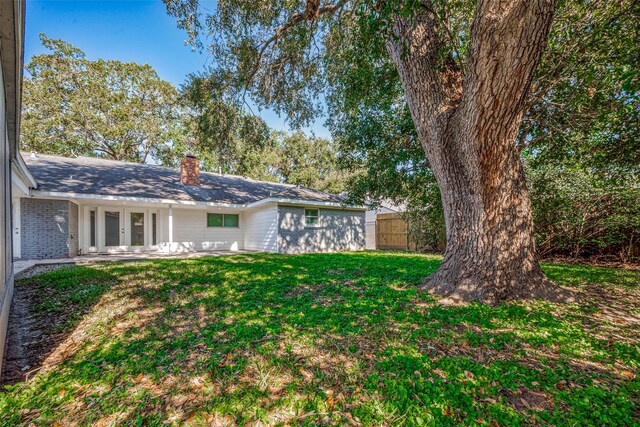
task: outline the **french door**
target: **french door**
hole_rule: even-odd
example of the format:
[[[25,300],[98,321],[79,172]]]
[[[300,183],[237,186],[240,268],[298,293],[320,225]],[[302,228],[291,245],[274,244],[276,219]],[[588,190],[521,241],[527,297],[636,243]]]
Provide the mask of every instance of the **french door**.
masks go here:
[[[160,236],[159,215],[158,211],[144,208],[92,207],[85,207],[85,229],[84,246],[86,252],[122,252],[126,251],[139,252],[150,250],[158,250]]]
[[[127,245],[134,249],[141,248],[147,245],[146,242],[145,215],[144,211],[138,212],[132,211],[127,212],[128,223],[129,221]]]
[[[104,246],[104,250],[108,252],[113,251],[122,250],[124,245],[124,234],[125,234],[123,217],[124,215],[123,209],[104,208],[103,213],[103,222],[104,226],[103,229],[104,233],[103,238]]]

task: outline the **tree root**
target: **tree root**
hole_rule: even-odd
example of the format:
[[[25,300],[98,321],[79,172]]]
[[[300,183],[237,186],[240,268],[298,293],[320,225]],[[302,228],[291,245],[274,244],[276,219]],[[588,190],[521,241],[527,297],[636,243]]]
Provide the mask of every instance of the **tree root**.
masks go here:
[[[430,292],[445,297],[439,302],[444,305],[460,305],[475,301],[494,306],[503,301],[540,300],[557,303],[574,303],[579,301],[578,292],[558,285],[544,275],[541,270],[528,273],[511,279],[507,279],[498,275],[489,276],[452,274],[447,270],[438,270],[437,272],[426,278],[423,288]]]

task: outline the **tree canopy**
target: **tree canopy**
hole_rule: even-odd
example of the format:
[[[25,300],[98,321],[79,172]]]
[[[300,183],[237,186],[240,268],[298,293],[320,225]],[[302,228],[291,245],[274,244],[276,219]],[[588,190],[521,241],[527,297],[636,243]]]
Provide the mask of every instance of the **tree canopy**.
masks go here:
[[[34,56],[26,67],[26,74],[23,87],[22,144],[24,149],[62,155],[90,155],[137,162],[152,160],[160,161],[183,136],[178,105],[178,91],[169,83],[162,80],[150,66],[103,59],[90,61],[81,50],[66,42],[41,35],[42,44],[51,52]]]
[[[189,112],[185,124],[190,131],[191,138],[185,139],[184,146],[175,152],[191,151],[201,159],[203,170],[219,171],[263,180],[284,182],[337,193],[345,189],[345,173],[340,173],[337,161],[337,150],[330,139],[311,137],[300,131],[290,133],[272,130],[260,117],[249,112],[228,97],[215,80],[205,75],[190,75],[182,88],[182,99]],[[171,162],[178,164],[179,156]]]
[[[339,173],[334,146],[330,140],[306,136],[303,132],[288,133],[274,131],[259,117],[229,98],[228,93],[207,76],[189,75],[180,91],[161,79],[150,66],[104,59],[88,60],[83,52],[69,43],[41,35],[42,44],[51,52],[33,57],[27,66],[27,77],[24,84],[22,131],[23,149],[44,153],[70,156],[85,155],[137,162],[152,162],[177,167],[185,153],[192,152],[201,160],[203,170],[240,175],[258,179],[303,185],[323,190],[339,192],[344,189],[343,174]]]

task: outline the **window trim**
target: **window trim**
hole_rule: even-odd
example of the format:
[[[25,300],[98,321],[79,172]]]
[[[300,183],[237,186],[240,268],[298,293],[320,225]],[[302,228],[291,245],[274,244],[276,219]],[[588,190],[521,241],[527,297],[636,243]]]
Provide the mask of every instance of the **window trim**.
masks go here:
[[[304,211],[304,222],[305,228],[315,228],[320,227],[320,209],[318,208],[305,208]],[[308,218],[315,218],[316,223],[308,223]],[[316,212],[315,216],[308,213],[310,211],[314,211]]]
[[[209,228],[236,228],[236,229],[240,228],[240,214],[238,213],[226,213],[211,212],[207,212],[206,223],[206,227]],[[237,217],[237,225],[235,226],[225,226],[225,215],[232,215]],[[222,219],[221,225],[209,225],[209,215],[219,215],[223,218]]]

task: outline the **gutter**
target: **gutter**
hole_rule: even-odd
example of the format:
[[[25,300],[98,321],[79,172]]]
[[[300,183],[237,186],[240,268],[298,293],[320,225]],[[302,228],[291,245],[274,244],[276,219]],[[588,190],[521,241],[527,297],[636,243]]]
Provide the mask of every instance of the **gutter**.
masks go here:
[[[246,209],[263,206],[271,203],[303,206],[326,207],[330,207],[348,210],[354,210],[365,211],[367,208],[360,206],[348,206],[335,202],[310,201],[297,199],[274,198],[272,197],[263,199],[255,202],[244,204],[237,204],[183,200],[165,199],[142,197],[116,196],[93,194],[89,194],[70,192],[59,192],[32,190],[30,196],[37,197],[44,197],[85,200],[124,202],[132,202],[162,204],[169,204],[181,206],[191,206],[214,207],[237,209]]]
[[[270,203],[274,203],[288,205],[303,206],[326,207],[331,207],[338,208],[346,210],[359,210],[366,211],[366,208],[362,206],[349,205],[345,205],[337,202],[331,202],[311,201],[296,199],[274,198],[267,198],[262,200],[245,205],[248,208],[254,207],[258,207],[262,205]]]
[[[17,153],[17,156],[11,160],[13,170],[19,178],[28,183],[31,189],[37,189],[38,185],[37,181],[35,179],[29,170],[20,153]]]

